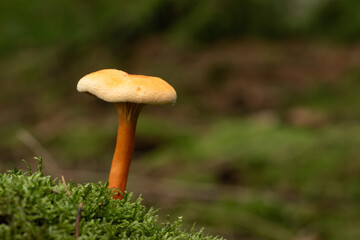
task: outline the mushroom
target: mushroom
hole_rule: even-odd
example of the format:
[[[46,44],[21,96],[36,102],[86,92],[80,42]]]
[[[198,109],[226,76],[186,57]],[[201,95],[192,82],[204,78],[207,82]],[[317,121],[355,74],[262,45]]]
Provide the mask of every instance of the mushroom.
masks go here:
[[[129,74],[123,71],[114,69],[104,69],[89,74],[80,79],[77,85],[77,91],[89,93],[105,101],[114,103],[117,109],[119,118],[119,122],[116,145],[109,176],[109,183],[108,187],[114,189],[115,193],[113,198],[118,199],[122,199],[122,193],[125,193],[128,174],[130,166],[131,158],[134,146],[134,138],[138,116],[140,112],[145,104],[158,104],[175,103],[177,97],[176,92],[172,86],[160,78],[156,77]]]

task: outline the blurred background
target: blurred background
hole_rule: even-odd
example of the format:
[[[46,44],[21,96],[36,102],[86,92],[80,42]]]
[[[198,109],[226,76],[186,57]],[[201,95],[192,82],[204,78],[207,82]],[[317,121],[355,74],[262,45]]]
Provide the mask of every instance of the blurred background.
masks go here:
[[[0,4],[0,172],[15,168],[24,169],[26,165],[20,160],[25,159],[36,169],[34,156],[43,156],[45,173],[57,177],[64,175],[67,180],[75,183],[107,181],[116,138],[117,116],[115,106],[76,91],[77,81],[87,73],[106,68],[117,68],[130,73],[157,76],[166,80],[177,90],[178,100],[175,106],[147,106],[139,118],[134,155],[127,190],[143,196],[145,205],[159,208],[160,219],[183,217],[188,229],[196,221],[196,228],[205,227],[206,233],[223,235],[229,239],[329,240],[360,239],[360,0],[207,0],[189,1],[152,0],[144,1],[106,0],[76,1],[54,0],[2,0]]]

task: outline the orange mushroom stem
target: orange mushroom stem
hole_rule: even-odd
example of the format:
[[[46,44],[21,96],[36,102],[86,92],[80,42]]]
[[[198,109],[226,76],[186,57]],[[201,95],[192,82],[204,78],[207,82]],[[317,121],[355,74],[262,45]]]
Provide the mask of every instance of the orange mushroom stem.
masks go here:
[[[111,167],[109,177],[109,185],[108,187],[113,189],[117,193],[112,197],[115,199],[121,199],[123,198],[122,194],[125,192],[126,188],[127,180],[130,167],[131,159],[134,147],[134,140],[138,116],[144,104],[129,103],[116,103],[117,108],[119,117],[119,122],[116,145]]]

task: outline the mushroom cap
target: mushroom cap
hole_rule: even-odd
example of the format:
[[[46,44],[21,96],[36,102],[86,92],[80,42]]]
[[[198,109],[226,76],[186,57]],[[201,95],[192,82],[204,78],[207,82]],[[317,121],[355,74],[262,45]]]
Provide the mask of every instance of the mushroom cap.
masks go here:
[[[87,92],[105,101],[114,103],[121,102],[129,102],[145,104],[158,104],[175,103],[177,97],[176,92],[173,87],[161,78],[141,75],[132,75],[120,70],[112,69],[104,69],[88,74],[80,79],[77,85],[77,90],[80,92]]]

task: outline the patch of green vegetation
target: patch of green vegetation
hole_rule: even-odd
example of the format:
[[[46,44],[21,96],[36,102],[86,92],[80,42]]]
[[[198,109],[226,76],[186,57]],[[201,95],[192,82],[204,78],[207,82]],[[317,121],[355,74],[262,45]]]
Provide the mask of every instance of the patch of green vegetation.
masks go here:
[[[192,201],[185,201],[174,209],[173,212],[184,214],[189,221],[196,220],[208,226],[213,226],[226,232],[240,237],[240,239],[264,239],[268,240],[272,239],[280,240],[295,239],[299,236],[306,237],[315,237],[318,239],[358,239],[360,235],[360,230],[356,227],[359,222],[359,205],[354,201],[335,200],[330,198],[320,200],[308,198],[296,199],[288,200],[279,194],[275,194],[270,198],[261,191],[255,191],[250,194],[242,194],[240,200],[230,198],[204,203]],[[197,209],[196,213],[190,209]]]
[[[359,3],[355,0],[334,0],[311,4],[307,3],[302,4],[296,1],[278,0],[269,1],[259,0],[250,0],[236,1],[232,0],[190,1],[151,0],[144,3],[108,0],[104,1],[95,1],[85,4],[81,3],[57,1],[48,6],[44,0],[36,0],[31,3],[21,0],[15,1],[1,1],[0,6],[0,18],[1,26],[0,53],[8,54],[17,50],[20,46],[46,48],[56,46],[62,48],[70,47],[74,52],[80,52],[84,50],[84,44],[105,43],[115,48],[120,48],[124,51],[128,51],[122,45],[147,34],[156,33],[166,35],[170,40],[180,43],[190,43],[195,41],[199,44],[203,44],[221,39],[243,36],[256,36],[272,38],[276,37],[303,36],[318,36],[333,39],[349,40],[356,39],[359,35],[360,18],[358,16]],[[105,40],[108,36],[113,39]]]
[[[180,180],[184,183],[204,191],[203,183],[208,187],[221,190],[215,193],[208,204],[201,201],[185,200],[170,211],[183,215],[188,219],[197,221],[225,232],[233,232],[235,236],[246,236],[257,239],[290,239],[298,234],[312,234],[320,239],[355,239],[360,237],[360,233],[354,222],[359,222],[360,207],[358,203],[360,188],[359,165],[360,126],[355,123],[334,123],[318,128],[296,127],[281,123],[265,125],[253,121],[235,118],[219,119],[208,126],[206,131],[193,131],[188,144],[171,144],[144,157],[150,169],[162,169],[163,175],[170,170],[168,178]],[[347,229],[339,232],[338,229]],[[180,136],[175,134],[173,138]]]
[[[112,200],[112,192],[108,190],[106,184],[100,183],[89,183],[84,185],[64,184],[56,179],[52,180],[50,176],[43,176],[41,169],[41,159],[37,159],[39,163],[37,172],[23,172],[16,169],[0,175],[0,239],[74,239],[76,226],[75,221],[80,219],[80,224],[78,228],[79,234],[78,239],[221,239],[217,237],[207,236],[200,231],[196,232],[192,229],[189,233],[181,229],[182,222],[181,218],[174,222],[158,223],[156,212],[153,208],[147,209],[141,204],[141,198],[133,199],[132,194],[126,193],[123,200]],[[79,215],[79,203],[83,203],[81,214]]]
[[[360,72],[357,70],[353,70],[348,72],[337,82],[333,84],[326,83],[316,84],[306,91],[302,91],[297,93],[292,92],[289,98],[289,103],[287,104],[306,106],[323,111],[334,119],[339,121],[344,120],[349,120],[358,119],[360,116],[360,95],[358,94],[360,90],[360,80],[359,82]]]
[[[225,229],[226,229],[228,225],[232,225],[233,229],[237,229],[243,232],[243,236],[252,239],[274,239],[278,240],[293,239],[293,232],[286,226],[286,211],[282,209],[279,203],[266,203],[262,200],[253,198],[249,201],[237,202],[229,200],[221,200],[214,203],[203,204],[199,204],[195,202],[187,202],[177,209],[177,211],[185,213],[194,219],[198,219],[210,225]],[[189,211],[194,208],[198,209],[198,214],[191,214]],[[215,218],[211,218],[211,216],[218,216]],[[210,207],[215,206],[223,206],[221,207]]]

